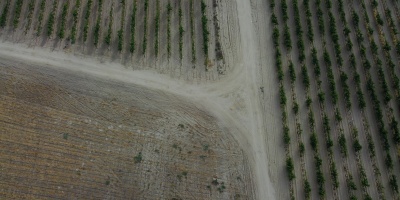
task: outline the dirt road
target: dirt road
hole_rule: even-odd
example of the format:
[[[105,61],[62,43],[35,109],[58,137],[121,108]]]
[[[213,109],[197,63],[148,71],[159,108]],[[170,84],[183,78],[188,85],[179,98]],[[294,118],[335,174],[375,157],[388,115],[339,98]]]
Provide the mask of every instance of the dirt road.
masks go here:
[[[194,85],[189,84],[182,80],[176,80],[164,75],[161,75],[151,71],[134,71],[124,68],[121,64],[100,62],[90,58],[79,57],[61,52],[53,52],[48,49],[36,48],[28,48],[24,45],[7,43],[0,43],[0,58],[11,58],[30,63],[41,64],[47,65],[56,69],[68,69],[78,73],[85,73],[109,80],[115,80],[138,85],[153,89],[160,90],[181,96],[195,103],[201,109],[208,111],[218,119],[222,126],[227,128],[229,131],[239,143],[247,155],[252,168],[252,172],[254,179],[254,190],[256,199],[275,199],[275,192],[269,177],[267,150],[267,145],[265,141],[265,126],[261,103],[259,99],[261,75],[260,61],[256,55],[259,51],[259,47],[256,41],[256,34],[252,17],[252,11],[250,0],[236,0],[238,12],[241,44],[239,48],[242,53],[241,60],[234,69],[233,73],[217,82]],[[264,88],[267,90],[272,88]]]

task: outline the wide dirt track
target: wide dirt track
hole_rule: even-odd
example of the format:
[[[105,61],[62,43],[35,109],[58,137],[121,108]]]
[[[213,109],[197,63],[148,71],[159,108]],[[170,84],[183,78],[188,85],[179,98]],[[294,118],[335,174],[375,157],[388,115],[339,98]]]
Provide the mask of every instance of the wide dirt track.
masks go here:
[[[0,45],[2,116],[4,124],[0,141],[8,144],[4,154],[8,156],[1,162],[2,176],[10,180],[7,188],[0,190],[1,194],[31,198],[44,191],[49,195],[42,197],[85,197],[85,193],[102,198],[136,197],[140,199],[286,199],[288,184],[284,170],[284,153],[281,142],[277,93],[278,85],[272,65],[268,7],[264,0],[237,0],[229,2],[219,1],[218,14],[225,60],[223,66],[225,75],[218,73],[217,66],[206,72],[199,53],[198,67],[186,66],[191,61],[187,56],[179,65],[179,61],[164,62],[160,57],[153,62],[149,52],[144,59],[135,54],[130,60],[139,59],[134,65],[127,64],[125,54],[116,60],[108,51],[104,59],[98,49],[93,55],[73,47],[65,50],[63,43],[53,46],[53,40],[44,41],[39,45],[36,39],[23,38],[19,40],[18,31],[9,35],[4,31],[1,36],[3,40]],[[20,194],[17,189],[28,174],[34,172],[39,181],[27,180],[23,184],[31,187]],[[19,139],[18,135],[22,136],[24,131],[29,131],[29,138]],[[21,162],[21,173],[17,176],[19,168],[12,169]],[[36,151],[30,153],[28,146],[34,147]],[[136,162],[140,154],[143,158],[143,162]],[[218,178],[218,184],[212,184],[213,178]],[[31,156],[30,160],[23,159],[27,155]],[[104,15],[110,11],[104,9]],[[7,132],[16,132],[11,136]],[[38,127],[46,127],[45,131]]]

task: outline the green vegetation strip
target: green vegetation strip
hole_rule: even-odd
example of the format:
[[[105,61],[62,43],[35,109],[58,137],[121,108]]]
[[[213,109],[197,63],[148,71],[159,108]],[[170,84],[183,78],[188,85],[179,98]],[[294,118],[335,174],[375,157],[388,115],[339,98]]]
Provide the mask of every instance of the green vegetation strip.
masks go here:
[[[121,52],[123,48],[123,44],[124,28],[125,20],[126,4],[126,0],[123,0],[121,1],[122,7],[121,19],[120,30],[118,32],[118,51]]]
[[[65,28],[68,12],[69,5],[69,1],[65,2],[62,9],[61,20],[60,28],[58,33],[58,37],[61,39],[63,39],[65,36]]]
[[[135,27],[136,23],[135,22],[136,18],[137,4],[137,0],[134,0],[133,3],[133,8],[131,18],[131,33],[130,48],[130,52],[133,53],[134,53],[135,49]]]
[[[6,26],[8,14],[9,9],[10,5],[10,0],[8,0],[6,3],[5,7],[4,8],[0,17],[0,27],[3,28]]]
[[[155,50],[155,54],[156,58],[158,56],[159,46],[159,30],[160,24],[159,26],[160,22],[160,1],[158,0],[156,0],[156,9],[155,26],[155,45],[154,43],[155,47],[154,46]]]
[[[39,14],[38,21],[37,35],[39,36],[41,33],[42,29],[42,25],[44,14],[46,4],[46,0],[42,0],[40,4]]]
[[[196,50],[195,41],[195,37],[194,30],[195,32],[194,19],[194,9],[193,0],[190,0],[190,28],[191,40],[192,56],[192,63],[195,63],[196,61]]]
[[[144,3],[144,18],[143,33],[144,33],[143,35],[142,52],[143,56],[146,52],[147,46],[147,25],[148,11],[148,7],[149,3],[148,0],[145,0]]]
[[[23,0],[17,0],[15,6],[14,18],[13,23],[13,27],[14,29],[17,28],[19,23],[21,11],[23,3]]]
[[[55,16],[57,8],[58,2],[59,1],[54,1],[53,3],[53,7],[51,13],[50,13],[47,25],[47,36],[51,36],[54,30]]]
[[[111,43],[112,30],[113,18],[113,6],[114,8],[113,4],[112,4],[109,14],[109,24],[106,36],[105,37],[105,43],[108,45],[112,44]]]
[[[167,9],[167,48],[168,60],[171,56],[171,17],[172,7],[170,1],[168,0]]]
[[[25,28],[25,32],[23,33],[27,34],[28,30],[31,28],[32,18],[35,7],[35,0],[30,0],[29,4],[28,5],[28,13],[27,20],[28,20]]]
[[[181,6],[181,2],[180,0],[178,12],[179,20],[179,56],[182,61],[183,55],[183,36],[184,32],[185,32],[182,24],[183,16],[183,12]]]
[[[99,40],[101,29],[101,24],[100,26],[101,22],[102,12],[103,0],[99,0],[98,3],[98,14],[95,27],[94,30],[94,44],[97,48],[99,41]]]
[[[88,34],[89,26],[89,21],[91,20],[89,20],[91,13],[91,9],[93,2],[93,0],[88,0],[84,21],[85,23],[83,33],[83,38],[84,42],[86,42]]]
[[[208,57],[209,43],[208,45],[209,39],[209,33],[207,24],[208,22],[207,15],[206,10],[207,12],[207,6],[204,0],[202,0],[201,3],[202,22],[203,38],[203,48],[206,59],[206,61]]]
[[[73,11],[72,16],[73,14],[73,23],[71,33],[71,42],[73,45],[76,41],[77,30],[78,22],[78,18],[81,5],[81,0],[76,0],[76,1]]]

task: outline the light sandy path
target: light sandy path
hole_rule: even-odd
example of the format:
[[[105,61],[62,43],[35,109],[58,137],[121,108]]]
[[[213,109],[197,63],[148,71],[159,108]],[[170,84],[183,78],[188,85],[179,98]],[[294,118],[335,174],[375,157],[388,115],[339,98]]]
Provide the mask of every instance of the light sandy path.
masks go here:
[[[24,45],[8,43],[4,42],[0,44],[0,58],[14,59],[31,63],[46,65],[49,67],[67,69],[81,73],[85,73],[97,76],[105,79],[116,80],[139,85],[149,88],[176,94],[196,103],[200,108],[208,111],[214,115],[220,121],[221,125],[229,130],[238,141],[245,152],[248,156],[250,164],[253,168],[251,173],[254,178],[254,190],[256,199],[275,199],[275,191],[269,177],[268,164],[266,148],[262,108],[259,101],[260,73],[259,61],[256,58],[259,48],[256,42],[256,35],[252,18],[252,10],[250,4],[250,0],[236,0],[240,27],[242,60],[230,75],[217,82],[201,84],[202,85],[191,85],[186,82],[180,80],[176,80],[164,75],[161,75],[151,71],[133,71],[115,63],[102,63],[93,59],[62,53],[64,52],[53,52],[47,49],[37,48],[28,48]]]

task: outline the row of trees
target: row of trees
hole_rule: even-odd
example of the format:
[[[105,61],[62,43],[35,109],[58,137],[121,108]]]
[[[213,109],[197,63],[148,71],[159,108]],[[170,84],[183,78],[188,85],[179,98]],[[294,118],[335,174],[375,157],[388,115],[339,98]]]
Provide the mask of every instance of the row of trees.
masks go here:
[[[27,34],[28,30],[31,28],[32,18],[34,10],[35,4],[35,0],[30,0],[29,5],[28,3],[28,8],[27,12],[28,12],[27,18],[27,22],[25,30],[25,32],[23,33]]]
[[[81,0],[76,0],[75,6],[73,7],[72,18],[73,16],[73,21],[71,33],[71,43],[74,44],[76,42],[77,30],[79,16],[79,12],[81,7]]]
[[[13,25],[14,29],[18,26],[20,19],[21,9],[22,11],[23,0],[17,0],[15,4],[14,15]]]
[[[282,55],[279,46],[279,37],[280,33],[278,27],[278,22],[276,17],[273,17],[274,33],[273,41],[275,45],[275,58],[276,58],[275,62],[279,83],[279,89],[280,107],[282,112],[283,134],[283,141],[285,145],[286,157],[286,168],[287,174],[291,184],[290,189],[290,193],[291,199],[294,199],[293,182],[296,176],[295,176],[293,160],[289,154],[289,148],[291,140],[290,135],[290,130],[288,124],[286,108],[287,100],[283,79],[284,77],[282,62]],[[275,5],[273,1],[271,4],[271,7],[273,10]]]
[[[369,73],[366,74],[367,78],[367,89],[371,99],[372,103],[372,107],[374,111],[375,117],[378,127],[378,132],[382,142],[383,149],[385,150],[386,154],[386,159],[384,159],[388,161],[391,160],[390,153],[389,154],[390,146],[388,139],[388,133],[385,127],[383,119],[383,115],[382,110],[380,106],[380,102],[376,93],[374,86],[374,84]],[[368,30],[367,33],[369,40],[371,51],[374,52],[376,48],[375,45],[374,38],[370,35],[374,32],[369,30],[373,30],[370,26],[369,21],[364,2],[362,2],[363,6],[362,6],[364,13],[363,17],[364,16],[363,20],[366,28]],[[365,55],[365,50],[361,51],[363,49],[360,49],[361,55],[363,60],[367,60],[366,53]],[[377,54],[373,54],[373,58],[376,64],[380,63],[379,62],[378,59]],[[391,163],[386,161],[386,165],[390,170],[390,166],[387,165]],[[362,48],[365,49],[365,47]]]
[[[144,3],[144,18],[143,33],[144,31],[143,38],[142,49],[142,53],[145,54],[147,46],[147,27],[148,9],[149,5],[147,4],[149,4],[148,0],[145,0]]]
[[[204,0],[201,0],[201,10],[202,16],[201,20],[202,24],[203,38],[203,48],[206,59],[206,61],[208,57],[209,43],[209,38],[208,23],[207,15],[206,10],[207,12],[207,6]]]
[[[60,27],[58,32],[58,36],[61,40],[62,39],[65,37],[65,31],[68,12],[69,5],[69,1],[68,1],[64,3],[62,9],[61,20]]]
[[[93,39],[94,44],[97,48],[98,45],[101,31],[101,18],[102,14],[103,0],[99,0],[98,3],[98,11],[97,11],[98,13],[96,23],[94,28]]]
[[[96,11],[96,18],[93,24],[93,32],[90,31],[91,20],[94,9],[94,0],[89,0],[82,6],[82,0],[66,1],[59,4],[59,1],[51,2],[51,9],[45,4],[48,4],[47,0],[39,0],[38,8],[35,8],[35,0],[29,0],[28,4],[28,25],[24,26],[26,34],[30,28],[34,13],[38,13],[38,25],[35,30],[37,37],[43,33],[47,36],[55,35],[59,39],[63,39],[67,38],[73,45],[80,36],[85,43],[92,33],[94,46],[97,47],[100,42],[103,38],[105,45],[110,45],[112,41],[113,24],[112,13],[110,11],[110,22],[106,24],[103,37],[102,36],[102,15],[104,0],[98,0]],[[11,9],[11,1],[7,0],[0,16],[0,27],[5,27],[9,16],[12,16],[11,24],[14,28],[18,25],[24,0],[15,0],[15,9]],[[206,0],[200,1],[201,19],[203,46],[204,53],[207,61],[208,60],[209,42],[210,34],[208,28],[208,12]],[[196,6],[193,0],[191,0],[190,5],[188,23],[190,19],[191,44],[192,62],[196,63],[196,51],[195,14],[194,10]],[[154,43],[155,54],[158,55],[161,23],[161,15],[160,0],[156,1],[154,24],[155,28],[155,45]],[[136,29],[135,24],[136,20],[137,0],[134,0],[134,7],[130,22],[130,32],[129,51],[133,54],[136,44],[135,34]],[[177,33],[179,34],[179,51],[181,60],[183,56],[184,28],[184,9],[180,7],[176,9],[179,16],[179,29]],[[147,47],[148,27],[147,25],[149,16],[147,11],[150,9],[148,0],[143,0],[145,13],[144,18],[143,30],[143,53],[145,53]],[[122,6],[121,28],[118,31],[117,36],[118,50],[122,51],[124,44],[124,36],[125,0],[121,0]],[[172,6],[170,2],[167,5],[167,41],[168,59],[171,55],[171,27]],[[72,17],[71,32],[68,31],[69,14],[70,10],[72,12],[71,19]],[[82,33],[79,33],[79,23],[82,27]],[[50,9],[48,17],[45,13]],[[45,15],[49,18],[44,19]],[[44,26],[45,31],[41,30]]]
[[[47,36],[51,36],[54,30],[55,17],[57,9],[58,3],[58,1],[54,1],[53,4],[52,10],[51,10],[47,24]]]
[[[389,76],[391,77],[392,85],[385,81],[384,63],[376,56],[380,54],[378,45],[370,38],[371,50],[375,62],[371,65],[366,57],[366,50],[363,45],[364,41],[364,35],[362,29],[359,28],[360,18],[354,11],[350,18],[354,27],[354,33],[360,52],[362,62],[360,63],[368,74],[366,74],[366,87],[369,95],[372,101],[372,107],[382,140],[385,151],[390,147],[387,137],[388,133],[385,129],[384,115],[378,99],[382,97],[382,102],[388,108],[386,113],[389,117],[389,127],[393,134],[395,141],[400,140],[398,124],[395,118],[389,115],[394,111],[390,107],[389,103],[392,99],[392,95],[390,91],[393,85],[395,91],[398,84],[398,79],[394,70],[389,72]],[[356,55],[352,52],[354,46],[350,37],[351,31],[347,24],[343,1],[339,0],[339,16],[343,26],[343,31],[345,42],[344,48],[349,52],[348,62],[351,70],[351,75],[346,73],[342,68],[343,62],[341,45],[339,41],[339,35],[336,24],[335,17],[331,11],[332,5],[330,0],[325,1],[328,13],[324,16],[324,12],[321,8],[321,0],[316,0],[317,20],[320,33],[323,37],[325,30],[323,18],[327,19],[328,25],[327,29],[333,45],[332,45],[336,63],[338,65],[340,85],[343,92],[343,101],[347,111],[351,111],[352,107],[350,86],[346,83],[351,80],[354,80],[358,106],[362,111],[367,107],[361,84],[361,77],[357,71]],[[291,51],[292,45],[289,26],[286,23],[282,25],[282,32],[276,27],[279,25],[277,16],[273,13],[271,18],[273,26],[273,43],[276,49],[277,47],[276,56],[277,75],[280,82],[284,79],[285,74],[282,68],[281,54],[279,50],[280,40],[283,39],[283,45],[287,51]],[[342,118],[338,108],[338,95],[336,91],[335,79],[332,67],[334,65],[328,52],[327,46],[322,53],[322,58],[326,66],[328,79],[329,92],[332,98],[332,102],[335,106],[335,117],[337,122],[341,122]],[[293,0],[294,24],[297,40],[297,46],[299,50],[299,62],[303,63],[303,56],[300,54],[304,52],[304,46],[301,39],[302,37],[301,20],[298,14],[297,1]],[[381,41],[382,49],[386,56],[385,63],[390,70],[395,69],[396,65],[390,55],[391,46],[388,41]],[[352,136],[351,147],[357,155],[361,151],[362,147],[358,139],[358,131],[351,121],[347,121],[352,129]],[[311,13],[308,7],[308,0],[303,1],[306,13],[307,31],[307,37],[311,43],[314,39],[313,29],[311,23]],[[316,49],[312,47],[311,52],[311,59],[316,77],[320,78],[321,70],[318,60]],[[360,176],[360,183],[365,191],[369,184],[365,171],[360,160],[357,159]],[[382,95],[378,95],[371,77],[369,73],[371,66],[375,67],[379,81],[380,89]],[[306,65],[301,64],[302,82],[306,88],[310,86],[310,81]],[[341,133],[338,138],[339,147],[344,155],[347,155],[348,149],[345,135]],[[295,83],[296,77],[295,63],[289,62],[288,69],[288,73],[291,84]],[[289,17],[287,13],[288,7],[285,0],[281,0],[282,18],[284,22],[288,21]],[[371,156],[375,155],[374,143],[370,134],[366,133],[369,149]],[[286,106],[286,96],[284,87],[280,86],[279,94],[281,106]],[[335,178],[337,181],[337,171],[334,163],[330,163],[330,170],[332,179],[335,187]],[[366,25],[366,32],[369,37],[374,33],[374,29],[368,26],[368,16],[365,12],[364,18]],[[289,126],[284,126],[284,141],[286,145],[290,144]],[[329,119],[323,114],[323,128],[326,133],[330,133]],[[385,162],[388,169],[393,168],[393,162],[389,153],[385,153]],[[385,23],[377,11],[373,11],[376,23],[381,26]],[[316,149],[318,145],[318,140],[316,135],[312,134],[310,139],[312,148]],[[325,103],[325,93],[321,91],[317,93],[321,104]],[[329,136],[327,136],[327,143],[328,151],[332,147],[333,143]],[[313,116],[309,114],[309,125],[314,124],[315,120]],[[292,180],[291,171],[293,163],[287,168],[290,180]],[[298,105],[294,100],[293,110],[296,114],[298,111]],[[311,98],[307,95],[306,105],[310,106],[312,102]],[[371,199],[368,192],[363,192],[365,199]],[[362,123],[366,129],[369,129],[368,121]],[[275,7],[275,1],[271,1],[270,5],[273,10]],[[353,184],[349,184],[349,190],[354,190]],[[400,45],[394,41],[396,48],[400,49]],[[352,179],[348,177],[348,183],[354,183]],[[387,21],[390,24],[392,20],[387,16]],[[393,184],[396,182],[395,175],[392,180]],[[318,88],[322,82],[317,80]],[[390,16],[386,10],[385,8],[385,15]],[[372,5],[376,8],[377,2]],[[374,169],[380,169],[375,166]],[[315,159],[317,164],[318,159]]]
[[[340,79],[341,90],[343,93],[343,99],[346,111],[352,115],[351,109],[352,105],[350,95],[350,89],[347,83],[348,79],[349,79],[347,73],[342,69],[343,61],[341,48],[343,48],[339,42],[339,35],[337,31],[337,25],[335,17],[332,11],[332,3],[330,0],[326,0],[325,3],[327,12],[328,24],[328,32],[332,43],[337,69]],[[337,128],[339,131],[338,140],[339,148],[344,160],[347,159],[348,151],[346,137],[344,131],[339,124],[342,123],[342,117],[339,110],[338,99],[338,95],[335,88],[335,79],[332,70],[332,65],[333,65],[326,47],[325,48],[323,54],[323,58],[326,66],[330,91],[333,103],[335,107],[335,118],[337,122]],[[353,191],[357,189],[354,183],[351,172],[348,170],[348,166],[343,169],[347,178],[347,182],[353,184],[347,184],[348,188],[350,199],[356,199]],[[346,22],[346,18],[343,9],[343,2],[339,0],[339,15],[344,25],[343,32],[347,38],[350,32]],[[353,144],[357,144],[355,150],[358,151],[362,148],[358,141],[358,134],[352,134]],[[357,166],[360,171],[364,171],[364,169],[361,161],[357,156]],[[347,123],[357,132],[358,132],[356,127],[351,120]],[[350,58],[350,63],[354,62],[355,66],[355,58]],[[330,171],[332,176],[337,173],[333,170]],[[368,199],[369,195],[366,191],[365,198]],[[324,121],[325,126],[329,126],[329,123]],[[347,46],[347,50],[351,51],[351,47]],[[347,43],[352,42],[348,37]],[[349,165],[345,161],[343,165]],[[367,182],[366,176],[360,176],[364,177]],[[319,21],[323,21],[323,19],[319,19]],[[324,46],[326,44],[324,39]]]
[[[184,32],[183,24],[182,19],[183,21],[183,14],[181,2],[179,4],[178,14],[179,22],[179,30],[178,28],[179,32],[179,56],[182,61],[183,53],[183,35],[185,31]]]
[[[105,38],[105,43],[108,45],[112,44],[111,43],[111,39],[113,28],[112,29],[113,21],[113,14],[114,4],[112,4],[109,14],[109,18],[110,20],[108,26],[107,32]]]
[[[7,0],[6,4],[2,11],[2,14],[0,16],[0,28],[4,28],[6,26],[8,14],[10,6],[10,0]]]
[[[119,31],[117,33],[118,39],[118,43],[117,48],[119,52],[121,52],[123,48],[124,34],[125,15],[126,11],[126,0],[121,0],[122,12],[121,14],[120,27]]]
[[[44,15],[46,3],[46,0],[41,0],[41,1],[40,5],[39,10],[38,25],[37,32],[38,37],[41,33],[42,29],[42,23]]]
[[[133,5],[131,17],[131,24],[130,28],[131,32],[130,43],[130,53],[134,53],[135,49],[135,36],[136,24],[136,20],[137,4],[137,0],[134,0],[133,3]]]
[[[379,40],[384,54],[389,71],[389,75],[392,81],[394,91],[397,96],[397,100],[399,100],[399,94],[400,90],[399,85],[399,79],[396,74],[394,69],[395,65],[392,61],[393,60],[389,51],[391,50],[391,45],[386,41],[382,27],[384,23],[379,14],[377,10],[378,2],[372,5],[373,9],[374,18],[378,25]],[[400,146],[399,141],[400,136],[399,131],[397,125],[398,124],[393,114],[393,110],[390,105],[386,103],[387,117],[390,122],[389,127],[392,131],[395,143],[398,147]],[[392,190],[397,193],[399,192],[396,176],[391,173],[391,180],[388,180]],[[390,155],[388,151],[386,158],[386,165],[391,171],[393,168],[393,163]],[[384,101],[386,101],[388,97],[384,93]],[[382,87],[385,87],[385,82],[381,81]],[[377,76],[384,79],[384,72],[382,75]],[[381,66],[378,66],[378,74],[380,70]],[[398,106],[400,105],[400,101],[397,101]]]
[[[192,58],[192,63],[195,63],[196,61],[196,54],[195,37],[195,32],[194,15],[194,7],[193,0],[190,0],[190,34],[191,40]]]
[[[159,30],[160,24],[159,26],[160,22],[160,4],[159,0],[156,0],[156,16],[154,20],[155,20],[155,42],[154,46],[155,44],[154,50],[155,48],[155,55],[158,56],[159,38]]]

